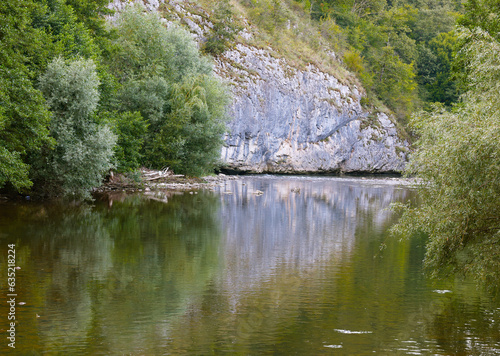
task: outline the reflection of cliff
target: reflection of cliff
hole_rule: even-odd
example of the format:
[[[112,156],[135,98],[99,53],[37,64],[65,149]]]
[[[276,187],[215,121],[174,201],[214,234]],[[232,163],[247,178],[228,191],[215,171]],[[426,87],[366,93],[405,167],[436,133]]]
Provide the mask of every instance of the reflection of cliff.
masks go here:
[[[355,232],[359,225],[369,223],[374,232],[382,230],[384,224],[391,216],[391,212],[387,209],[392,201],[403,201],[408,193],[390,180],[376,180],[298,177],[286,179],[265,178],[259,177],[228,183],[223,190],[226,194],[221,194],[223,220],[225,236],[224,250],[227,278],[234,288],[238,285],[243,288],[252,282],[256,283],[272,275],[274,269],[285,266],[289,269],[298,270],[311,267],[319,267],[325,263],[331,264],[333,260],[349,259],[355,240]]]

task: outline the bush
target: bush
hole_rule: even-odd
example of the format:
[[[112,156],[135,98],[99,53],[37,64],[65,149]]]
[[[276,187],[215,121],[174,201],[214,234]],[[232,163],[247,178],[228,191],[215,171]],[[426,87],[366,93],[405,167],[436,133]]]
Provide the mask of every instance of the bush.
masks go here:
[[[439,107],[430,113],[422,113],[413,118],[413,126],[420,137],[407,172],[422,179],[420,194],[422,205],[403,207],[404,213],[402,219],[393,231],[407,235],[420,231],[429,235],[425,264],[436,272],[448,271],[459,272],[475,278],[490,287],[500,289],[500,190],[500,167],[498,163],[500,155],[500,99],[498,95],[500,74],[498,63],[500,43],[486,33],[479,31],[472,33],[466,31],[461,35],[467,44],[462,50],[462,55],[468,60],[469,90],[463,95],[461,104],[451,113]]]
[[[126,111],[119,113],[105,113],[103,115],[112,128],[113,132],[117,137],[116,145],[114,148],[114,157],[115,167],[118,172],[131,172],[139,168],[142,162],[143,157],[142,152],[145,136],[147,131],[148,125],[139,112],[130,112]]]
[[[225,107],[228,102],[228,93],[223,84],[212,75],[211,65],[206,57],[202,57],[190,33],[175,26],[166,29],[155,14],[144,14],[139,7],[132,7],[121,15],[118,24],[118,50],[111,64],[122,85],[119,95],[118,111],[140,112],[149,126],[144,140],[143,162],[151,168],[163,168],[167,166],[180,173],[197,175],[213,170],[220,152],[224,130]]]
[[[97,107],[99,96],[98,88],[99,82],[93,60],[78,59],[73,61],[66,61],[60,58],[55,58],[49,65],[46,72],[40,79],[40,87],[53,114],[52,121],[50,127],[51,135],[55,138],[56,144],[54,150],[48,150],[34,163],[36,179],[43,182],[44,192],[49,195],[68,195],[88,197],[90,189],[101,184],[104,173],[112,167],[113,148],[117,138],[106,125],[99,124],[93,115]]]
[[[237,33],[241,30],[241,26],[238,25],[234,17],[231,5],[228,0],[217,0],[211,19],[213,26],[211,33],[203,45],[202,50],[205,52],[216,56],[219,55],[229,48]]]
[[[222,143],[222,136],[225,130],[224,119],[228,97],[225,89],[215,78],[204,75],[188,78],[181,84],[174,84],[168,104],[169,110],[164,120],[152,126],[153,132],[146,144],[146,162],[149,166],[160,168],[167,166],[171,167],[174,171],[192,175],[200,175],[212,171],[216,166]]]

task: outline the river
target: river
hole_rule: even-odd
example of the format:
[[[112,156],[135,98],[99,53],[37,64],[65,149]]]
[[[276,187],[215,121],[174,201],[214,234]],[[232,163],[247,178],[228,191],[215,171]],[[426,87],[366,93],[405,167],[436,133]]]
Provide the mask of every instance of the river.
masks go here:
[[[417,199],[415,190],[400,180],[388,178],[361,178],[252,176],[225,182],[211,191],[134,194],[118,193],[98,196],[93,204],[0,203],[0,258],[2,262],[0,328],[6,337],[8,328],[7,249],[14,243],[16,258],[16,323],[15,355],[207,355],[211,354],[246,355],[372,355],[492,355],[500,353],[500,304],[470,282],[455,278],[433,281],[424,273],[422,264],[426,241],[423,235],[401,241],[389,236],[387,230],[398,218],[389,208],[391,203]],[[0,350],[6,351],[8,341],[4,336]]]

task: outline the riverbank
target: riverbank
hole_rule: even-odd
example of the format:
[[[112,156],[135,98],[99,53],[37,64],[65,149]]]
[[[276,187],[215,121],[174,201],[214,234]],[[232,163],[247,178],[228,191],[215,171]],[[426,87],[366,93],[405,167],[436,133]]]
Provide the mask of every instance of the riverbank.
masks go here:
[[[127,192],[161,190],[175,190],[186,191],[213,188],[229,180],[234,180],[239,179],[239,176],[221,174],[198,177],[190,177],[176,174],[168,169],[164,170],[154,170],[142,168],[137,176],[126,176],[122,174],[111,174],[103,185],[93,191],[99,193],[119,191]]]

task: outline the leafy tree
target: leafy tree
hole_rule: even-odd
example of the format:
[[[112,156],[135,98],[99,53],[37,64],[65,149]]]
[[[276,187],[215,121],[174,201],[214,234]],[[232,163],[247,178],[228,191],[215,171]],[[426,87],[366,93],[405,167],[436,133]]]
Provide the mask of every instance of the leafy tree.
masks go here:
[[[462,98],[462,102],[452,113],[437,107],[432,113],[422,113],[414,117],[412,123],[420,137],[406,173],[421,177],[420,192],[422,203],[419,207],[406,206],[400,223],[394,228],[395,232],[408,235],[419,230],[429,235],[430,241],[427,248],[426,265],[437,271],[450,270],[472,276],[492,287],[500,286],[500,168],[499,164],[500,150],[500,98],[498,94],[500,79],[499,62],[500,42],[482,30],[462,31],[460,39],[467,45],[460,51],[467,60],[468,80],[468,89]]]
[[[130,79],[134,80],[155,77],[160,77],[169,82],[179,82],[186,76],[211,73],[211,65],[207,58],[201,56],[196,43],[188,32],[176,26],[167,29],[161,22],[157,14],[142,12],[141,7],[131,7],[120,15],[116,28],[118,35],[116,42],[118,47],[111,60],[110,66],[117,77],[123,83]]]
[[[498,40],[500,39],[500,0],[469,0],[464,4],[465,10],[465,14],[458,19],[458,24],[466,28],[473,30],[479,28],[489,33],[493,37]]]
[[[143,14],[140,8],[134,7],[122,13],[117,25],[117,43],[119,47],[110,65],[122,86],[118,94],[117,111],[139,112],[148,124],[148,131],[145,136],[143,155],[143,161],[151,167],[160,168],[167,166],[181,173],[198,174],[213,170],[222,142],[222,136],[224,132],[225,108],[227,101],[227,93],[221,82],[213,77],[210,62],[200,54],[196,44],[189,33],[175,26],[166,29],[155,14]]]
[[[32,27],[31,11],[36,8],[36,4],[28,0],[15,1],[11,0],[5,0],[0,3],[0,15],[1,19],[0,35],[0,189],[8,183],[18,190],[29,188],[32,184],[28,176],[29,166],[26,162],[25,158],[28,153],[38,150],[45,144],[50,144],[47,127],[49,120],[49,114],[43,98],[40,92],[34,88],[32,83],[33,73],[27,64],[37,50],[41,48],[48,38],[46,34]]]
[[[451,31],[455,28],[457,18],[461,9],[460,4],[453,0],[436,1],[432,0],[418,0],[414,1],[410,1],[411,5],[419,11],[414,18],[409,24],[411,31],[410,37],[419,43],[423,43],[427,44],[441,33],[447,33]]]
[[[146,156],[146,161],[149,165],[159,167],[168,166],[179,172],[183,172],[192,175],[200,175],[216,168],[222,144],[222,136],[225,130],[223,118],[225,114],[225,108],[228,103],[226,93],[215,78],[203,75],[202,76],[192,77],[179,84],[174,84],[168,103],[169,109],[164,120],[151,124],[154,134],[145,146]]]
[[[148,125],[139,112],[130,112],[126,111],[121,113],[107,113],[110,117],[109,121],[114,133],[116,134],[117,138],[116,146],[114,148],[114,155],[117,171],[122,172],[130,172],[139,168],[142,162],[142,150],[145,136],[147,132]]]
[[[497,40],[500,40],[500,0],[470,0],[464,4],[465,12],[458,20],[458,24],[470,30],[474,30],[479,29],[487,32]],[[453,70],[459,90],[463,91],[467,90],[470,79],[470,57],[464,55],[464,52],[458,52],[453,62]],[[458,44],[459,48],[468,46],[472,37],[462,36]]]
[[[237,23],[229,0],[217,0],[215,6],[213,13],[210,19],[213,25],[211,33],[203,45],[202,50],[207,53],[217,56],[224,52],[228,48],[229,48],[236,35],[242,28]]]
[[[97,38],[104,38],[108,37],[108,32],[105,18],[104,16],[113,14],[113,10],[108,8],[110,0],[66,0],[67,5],[71,6],[79,22],[83,23],[88,30]]]
[[[38,76],[44,73],[49,62],[54,58],[58,56],[65,58],[74,58],[79,57],[92,58],[97,61],[101,51],[95,43],[91,32],[87,29],[83,23],[79,22],[72,7],[66,4],[66,0],[41,0],[38,7],[32,13],[33,21],[32,25],[37,29],[42,31],[49,35],[48,41],[45,45],[45,52],[40,56],[32,61],[32,66],[36,71]]]
[[[447,33],[441,33],[429,42],[429,48],[436,59],[435,78],[425,86],[429,93],[428,101],[433,102],[440,102],[449,106],[452,104],[457,102],[459,94],[454,77],[453,70],[453,65],[456,49],[458,45],[457,37],[454,31]]]
[[[100,184],[104,173],[110,168],[116,137],[107,126],[100,124],[93,114],[97,108],[99,97],[98,85],[99,81],[96,71],[96,67],[92,60],[79,59],[71,61],[66,61],[61,58],[56,58],[49,65],[46,72],[40,79],[40,86],[53,115],[50,130],[57,143],[54,150],[48,150],[33,164],[36,169],[34,173],[36,179],[41,182],[45,192],[52,195],[57,194],[87,196],[90,189]]]
[[[404,118],[410,115],[413,108],[414,94],[416,88],[416,84],[414,80],[415,74],[413,68],[413,64],[407,64],[401,61],[400,57],[395,53],[392,47],[387,46],[383,48],[374,55],[372,53],[372,70],[375,76],[373,80],[375,91],[380,98],[384,98],[384,101],[395,111],[399,118]]]

